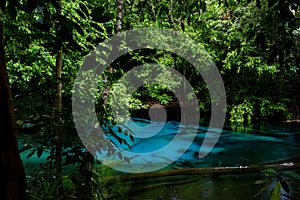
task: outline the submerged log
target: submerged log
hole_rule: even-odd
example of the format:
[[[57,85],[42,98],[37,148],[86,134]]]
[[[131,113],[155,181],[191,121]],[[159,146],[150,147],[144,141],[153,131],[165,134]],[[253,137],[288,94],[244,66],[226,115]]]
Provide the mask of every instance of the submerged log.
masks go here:
[[[241,166],[235,167],[214,167],[198,168],[194,168],[176,169],[159,171],[142,173],[132,174],[123,174],[118,176],[110,177],[106,177],[106,183],[109,184],[116,182],[121,182],[134,181],[156,178],[160,177],[175,176],[201,175],[212,174],[218,175],[227,174],[239,174],[256,173],[262,170],[268,169],[281,170],[293,170],[300,169],[300,162],[295,163],[291,162],[286,162],[284,163],[264,165]]]

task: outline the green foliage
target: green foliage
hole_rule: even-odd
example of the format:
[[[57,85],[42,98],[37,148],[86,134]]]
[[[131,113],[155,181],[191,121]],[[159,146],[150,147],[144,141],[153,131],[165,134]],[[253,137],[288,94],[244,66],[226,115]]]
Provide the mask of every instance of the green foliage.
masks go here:
[[[230,112],[230,121],[234,123],[243,123],[244,121],[249,122],[251,122],[251,120],[253,113],[253,105],[249,102],[246,101],[241,104],[232,107],[232,108]]]
[[[68,199],[68,200],[81,198],[82,199],[105,199],[105,196],[107,196],[105,188],[102,188],[103,183],[102,179],[102,175],[97,171],[93,170],[91,171],[92,179],[86,179],[84,172],[80,165],[71,165],[67,166],[68,169],[72,168],[72,171],[67,173],[62,178],[62,184],[55,178],[54,174],[49,171],[47,166],[43,164],[38,168],[32,176],[27,177],[29,182],[30,187],[28,189],[27,194],[29,199],[43,200],[44,199]],[[59,192],[62,187],[63,189],[63,193]]]
[[[251,111],[254,117],[258,119],[275,118],[279,120],[291,118],[291,107],[297,107],[299,103],[291,101],[294,92],[299,91],[296,89],[299,78],[298,73],[289,69],[295,69],[293,63],[297,63],[296,72],[299,67],[299,58],[297,41],[290,39],[290,31],[295,30],[299,27],[299,23],[294,23],[296,14],[292,16],[286,6],[293,4],[293,1],[279,5],[274,9],[269,9],[265,1],[261,1],[261,8],[257,6],[255,1],[248,1],[248,3],[231,1],[227,3],[226,8],[221,5],[212,4],[203,15],[199,18],[199,22],[201,29],[198,33],[198,36],[205,45],[217,64],[223,76],[225,83],[229,106],[229,110],[232,114],[242,116],[244,111],[237,110],[246,110],[246,104],[242,103],[246,99],[252,106]],[[294,49],[297,51],[291,50],[287,50],[290,54],[280,53],[273,46],[282,48],[282,44],[289,45],[288,49]],[[288,14],[286,19],[274,19],[280,12]],[[283,23],[290,28],[280,32],[279,30]],[[231,120],[236,121],[242,121],[235,116],[231,116]],[[278,58],[284,56],[284,62]],[[279,46],[277,39],[281,41]],[[279,36],[274,38],[274,35]]]
[[[21,151],[29,151],[27,159],[35,155],[39,158],[47,156],[45,163],[41,163],[40,167],[36,170],[36,174],[32,175],[28,184],[28,194],[31,199],[83,199],[79,196],[85,194],[88,200],[90,194],[100,197],[102,192],[98,182],[93,181],[93,175],[88,173],[95,162],[92,158],[88,160],[86,154],[73,124],[71,108],[71,98],[74,80],[85,55],[96,45],[110,34],[106,29],[111,27],[111,23],[106,21],[111,19],[105,19],[94,21],[92,15],[98,12],[93,4],[80,1],[63,1],[63,16],[56,15],[56,1],[29,1],[19,8],[27,11],[20,11],[15,7],[17,12],[12,21],[9,15],[4,15],[4,29],[7,58],[7,63],[11,79],[10,80],[13,89],[16,111],[20,133],[28,134]],[[62,120],[63,136],[63,151],[62,155],[64,167],[68,168],[69,172],[63,176],[63,183],[55,174],[54,161],[57,154],[55,148],[56,140],[53,133],[54,127],[52,116],[52,110],[54,102],[56,78],[55,73],[55,55],[62,46],[64,50],[63,61],[63,75],[62,79],[64,104]],[[117,134],[113,134],[114,138],[121,141]],[[114,126],[109,124],[108,128]],[[123,159],[129,162],[128,158]]]
[[[266,197],[271,200],[279,200],[282,198],[280,197],[285,197],[289,199],[296,199],[293,195],[293,191],[291,191],[291,187],[290,184],[294,181],[300,181],[300,177],[299,174],[298,174],[293,171],[285,171],[279,172],[273,169],[267,169],[260,172],[264,174],[264,179],[259,180],[255,181],[256,186],[257,185],[262,185],[259,192],[253,197],[263,196]]]
[[[49,154],[46,161],[37,171],[37,175],[31,179],[28,193],[32,199],[72,198],[77,196],[76,191],[82,191],[89,187],[100,197],[102,188],[98,189],[100,179],[95,171],[93,173],[94,179],[86,179],[78,174],[89,170],[87,164],[95,165],[94,160],[88,160],[74,127],[71,109],[71,98],[76,75],[86,55],[100,42],[114,34],[117,1],[111,0],[63,1],[62,17],[56,14],[57,0],[28,0],[26,1],[7,1],[7,6],[0,4],[3,14],[4,41],[8,67],[20,133],[30,136],[24,142],[24,150],[30,150],[28,157],[35,155],[39,157]],[[250,123],[255,119],[277,119],[281,120],[295,118],[298,114],[299,101],[300,23],[299,0],[276,1],[256,0],[240,0],[206,1],[184,0],[172,1],[136,0],[126,0],[124,4],[122,27],[124,31],[141,27],[162,27],[172,29],[176,32],[183,32],[204,46],[206,51],[212,56],[224,79],[227,95],[229,120],[234,123]],[[99,82],[95,95],[95,104],[98,118],[110,140],[117,146],[124,145],[129,147],[135,140],[130,130],[117,126],[111,110],[122,113],[126,107],[131,111],[149,107],[153,103],[169,104],[177,100],[171,91],[178,86],[180,78],[169,73],[165,67],[171,67],[184,75],[193,88],[200,102],[199,108],[204,115],[210,116],[210,98],[207,87],[201,76],[187,61],[167,51],[143,49],[126,54],[112,63],[113,73],[105,72],[99,80],[107,78],[107,82]],[[62,77],[64,106],[62,127],[63,127],[64,166],[75,165],[74,173],[64,174],[62,183],[56,183],[53,177],[53,160],[55,156],[52,111],[56,89],[55,54],[63,48],[63,73]],[[146,84],[131,95],[126,94],[126,86],[121,84],[115,93],[113,87],[124,74],[134,67],[146,63],[155,63],[163,66],[156,79],[156,84]],[[274,200],[279,198],[281,189],[288,190],[288,181],[276,172],[268,171],[270,182],[257,181],[264,184],[273,183],[270,195]],[[102,90],[108,87],[112,88],[110,96],[114,101],[108,102],[107,109],[103,108]],[[148,69],[136,74],[137,79],[146,83],[152,64]],[[117,150],[107,143],[108,154],[114,153],[121,157]],[[82,92],[83,97],[90,88],[89,81],[84,86],[87,90]],[[62,196],[57,190],[62,187],[65,192]],[[80,182],[87,184],[81,190]],[[128,162],[129,158],[121,158]],[[293,174],[294,178],[299,176]]]

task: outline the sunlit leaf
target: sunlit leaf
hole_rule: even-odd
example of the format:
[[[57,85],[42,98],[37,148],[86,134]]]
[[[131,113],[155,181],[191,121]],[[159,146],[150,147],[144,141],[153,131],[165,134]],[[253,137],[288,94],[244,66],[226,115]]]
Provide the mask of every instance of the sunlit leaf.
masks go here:
[[[271,200],[280,200],[281,190],[281,186],[280,182],[278,182],[272,191],[270,197]]]

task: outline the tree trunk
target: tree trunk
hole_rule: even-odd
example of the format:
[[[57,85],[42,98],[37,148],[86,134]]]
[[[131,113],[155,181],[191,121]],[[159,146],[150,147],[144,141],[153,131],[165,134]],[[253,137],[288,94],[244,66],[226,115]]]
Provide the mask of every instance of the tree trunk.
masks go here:
[[[170,23],[172,27],[173,29],[174,27],[174,21],[172,11],[173,13],[173,0],[170,0],[169,16]]]
[[[61,124],[62,118],[62,85],[61,81],[62,67],[62,52],[60,49],[60,51],[57,55],[56,59],[57,79],[56,91],[55,102],[53,110],[53,117],[55,128],[54,127],[54,132],[56,140],[56,146],[55,165],[55,174],[61,176],[61,171],[62,165],[61,167],[62,161],[62,128]]]
[[[117,16],[116,18],[117,20],[115,28],[115,32],[116,34],[120,34],[122,29],[122,21],[123,5],[124,4],[123,0],[118,0]]]
[[[56,140],[55,147],[56,151],[55,152],[54,171],[56,178],[57,178],[59,183],[62,183],[62,123],[61,125],[62,119],[62,81],[61,83],[62,75],[62,63],[63,59],[62,57],[63,53],[62,51],[62,47],[60,47],[60,49],[56,57],[56,80],[57,78],[56,85],[56,93],[54,106],[53,111],[54,130],[55,142]],[[62,15],[62,1],[59,1],[57,5],[57,13],[58,15]],[[63,189],[61,188],[60,187],[58,192],[59,192]]]
[[[117,20],[115,26],[115,30],[114,30],[116,35],[117,35],[121,34],[122,26],[122,21],[123,7],[124,1],[122,0],[118,0],[117,14],[116,19]],[[105,89],[104,87],[102,91],[102,96],[103,100],[104,100],[102,105],[105,110],[106,108],[107,103],[108,99],[108,96],[110,91],[110,87],[108,85]],[[108,71],[109,73],[113,73],[113,68],[110,66],[109,65]],[[105,79],[105,83],[109,84],[108,78],[106,75]],[[116,45],[112,47],[115,49],[120,47],[118,46],[120,45]],[[111,60],[110,57],[109,60]]]
[[[7,72],[4,49],[4,41],[3,32],[2,21],[0,21],[0,200],[21,200],[25,199],[26,185],[26,181],[25,174],[22,162],[19,153],[17,143],[17,128],[15,116],[13,108],[11,91],[10,90],[8,72]],[[2,11],[0,7],[0,19],[2,16]]]

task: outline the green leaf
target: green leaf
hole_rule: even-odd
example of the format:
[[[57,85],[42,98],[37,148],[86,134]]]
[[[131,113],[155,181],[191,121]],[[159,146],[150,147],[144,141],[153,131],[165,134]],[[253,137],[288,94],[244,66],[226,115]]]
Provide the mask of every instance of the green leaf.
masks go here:
[[[254,198],[258,196],[262,193],[268,189],[273,182],[274,181],[268,180],[270,181],[266,181],[268,182],[262,187],[258,193],[253,196]]]
[[[47,193],[49,189],[48,183],[49,182],[45,181],[43,183],[43,191]]]
[[[16,122],[18,126],[20,126],[25,122],[22,120],[17,120]]]
[[[267,176],[276,175],[277,175],[277,172],[273,169],[265,169],[267,170],[262,170],[261,172],[266,174]]]
[[[223,0],[225,7],[228,8],[229,7],[228,2],[227,0]]]
[[[284,174],[290,176],[290,177],[300,181],[300,175],[293,171],[283,171],[285,172],[281,172]]]
[[[280,182],[278,182],[272,191],[271,195],[270,196],[270,200],[280,200],[281,190],[281,186]]]

